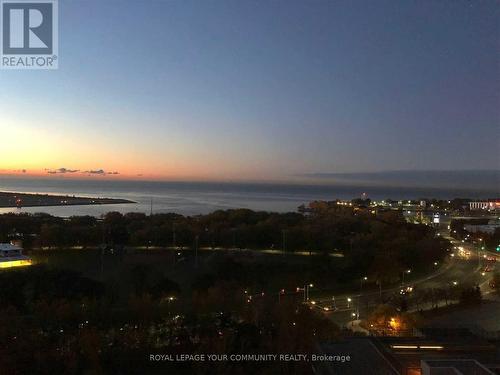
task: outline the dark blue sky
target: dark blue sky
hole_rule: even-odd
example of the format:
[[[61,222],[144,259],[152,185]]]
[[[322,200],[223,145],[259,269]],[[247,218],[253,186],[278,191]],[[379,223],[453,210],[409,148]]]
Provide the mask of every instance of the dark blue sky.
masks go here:
[[[500,105],[499,44],[500,6],[494,1],[134,1],[60,1],[60,69],[56,71],[0,71],[0,111],[13,140],[21,136],[39,156],[35,162],[14,157],[9,164],[0,160],[0,168],[65,168],[120,170],[124,174],[168,178],[233,179],[284,179],[315,172],[365,172],[408,169],[500,169],[499,138]]]

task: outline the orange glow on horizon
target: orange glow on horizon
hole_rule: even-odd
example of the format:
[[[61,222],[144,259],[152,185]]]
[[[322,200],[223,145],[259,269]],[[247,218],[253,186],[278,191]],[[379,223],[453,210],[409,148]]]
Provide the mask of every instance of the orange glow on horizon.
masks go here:
[[[0,176],[59,178],[81,179],[85,178],[149,180],[232,181],[252,181],[277,179],[274,172],[278,170],[284,172],[283,166],[272,165],[265,155],[257,152],[247,156],[233,149],[223,151],[187,140],[181,137],[141,139],[140,134],[116,133],[104,127],[100,134],[86,132],[84,123],[80,124],[78,133],[73,128],[69,129],[65,119],[54,119],[50,116],[41,114],[36,125],[21,113],[9,119],[8,114],[2,116],[2,137],[4,141],[0,163]],[[66,173],[48,173],[65,167]],[[102,169],[104,173],[85,173],[85,171],[98,171]],[[72,173],[67,170],[79,170]],[[67,122],[76,121],[68,118]],[[114,172],[118,174],[107,174]]]
[[[81,179],[104,180],[122,180],[155,181],[243,181],[281,181],[281,179],[264,179],[258,175],[253,179],[250,177],[221,173],[216,175],[202,172],[196,173],[187,173],[184,171],[177,173],[173,171],[168,171],[165,173],[142,173],[133,171],[127,172],[120,171],[119,174],[94,174],[86,173],[81,171],[73,173],[57,173],[51,174],[46,170],[32,170],[12,169],[0,169],[0,177],[34,178],[49,179],[68,179],[77,180]]]

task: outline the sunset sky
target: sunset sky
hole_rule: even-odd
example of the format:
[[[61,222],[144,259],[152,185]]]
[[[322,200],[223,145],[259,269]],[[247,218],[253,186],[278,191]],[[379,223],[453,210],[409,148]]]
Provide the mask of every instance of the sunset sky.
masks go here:
[[[500,74],[498,65],[500,9],[496,1],[169,1],[80,0],[59,2],[59,71],[0,71],[0,174],[56,175],[109,178],[248,180],[292,179],[300,175],[317,173],[413,170],[499,169]]]

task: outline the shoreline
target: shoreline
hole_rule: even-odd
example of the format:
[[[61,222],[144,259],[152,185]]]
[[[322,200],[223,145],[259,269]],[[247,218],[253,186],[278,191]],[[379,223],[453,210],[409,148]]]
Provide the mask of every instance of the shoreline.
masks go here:
[[[86,205],[84,206],[95,205],[128,204],[137,203],[133,201],[125,199],[109,198],[104,198],[100,197],[96,198],[90,197],[83,197],[71,195],[63,195],[41,194],[28,193],[6,192],[0,192],[0,208],[12,208],[35,207],[48,207],[69,206]]]

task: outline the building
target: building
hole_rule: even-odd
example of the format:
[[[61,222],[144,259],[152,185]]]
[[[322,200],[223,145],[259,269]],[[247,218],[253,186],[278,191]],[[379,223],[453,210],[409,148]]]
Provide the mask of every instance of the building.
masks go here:
[[[469,202],[469,209],[472,211],[482,210],[487,211],[493,211],[500,210],[500,200],[496,199],[492,199],[494,200],[477,201],[473,201]]]
[[[23,249],[21,247],[8,243],[0,243],[0,269],[5,268],[17,267],[24,266],[28,266],[32,264],[32,259],[22,253]]]
[[[322,355],[349,355],[349,361],[316,363],[316,374],[355,375],[361,374],[380,375],[492,375],[500,374],[500,360],[498,343],[471,335],[468,331],[457,334],[456,330],[451,329],[451,336],[429,337],[430,335],[415,337],[376,337],[372,336],[364,337],[358,336],[346,337],[334,342],[322,343],[319,348]]]
[[[495,373],[474,359],[457,359],[451,360],[443,359],[437,360],[421,360],[421,375],[458,375],[463,374],[486,375],[495,375]]]
[[[465,230],[470,233],[484,233],[493,234],[497,228],[500,228],[500,220],[496,219],[492,220],[489,220],[487,224],[472,224],[474,223],[464,225],[464,230]]]

